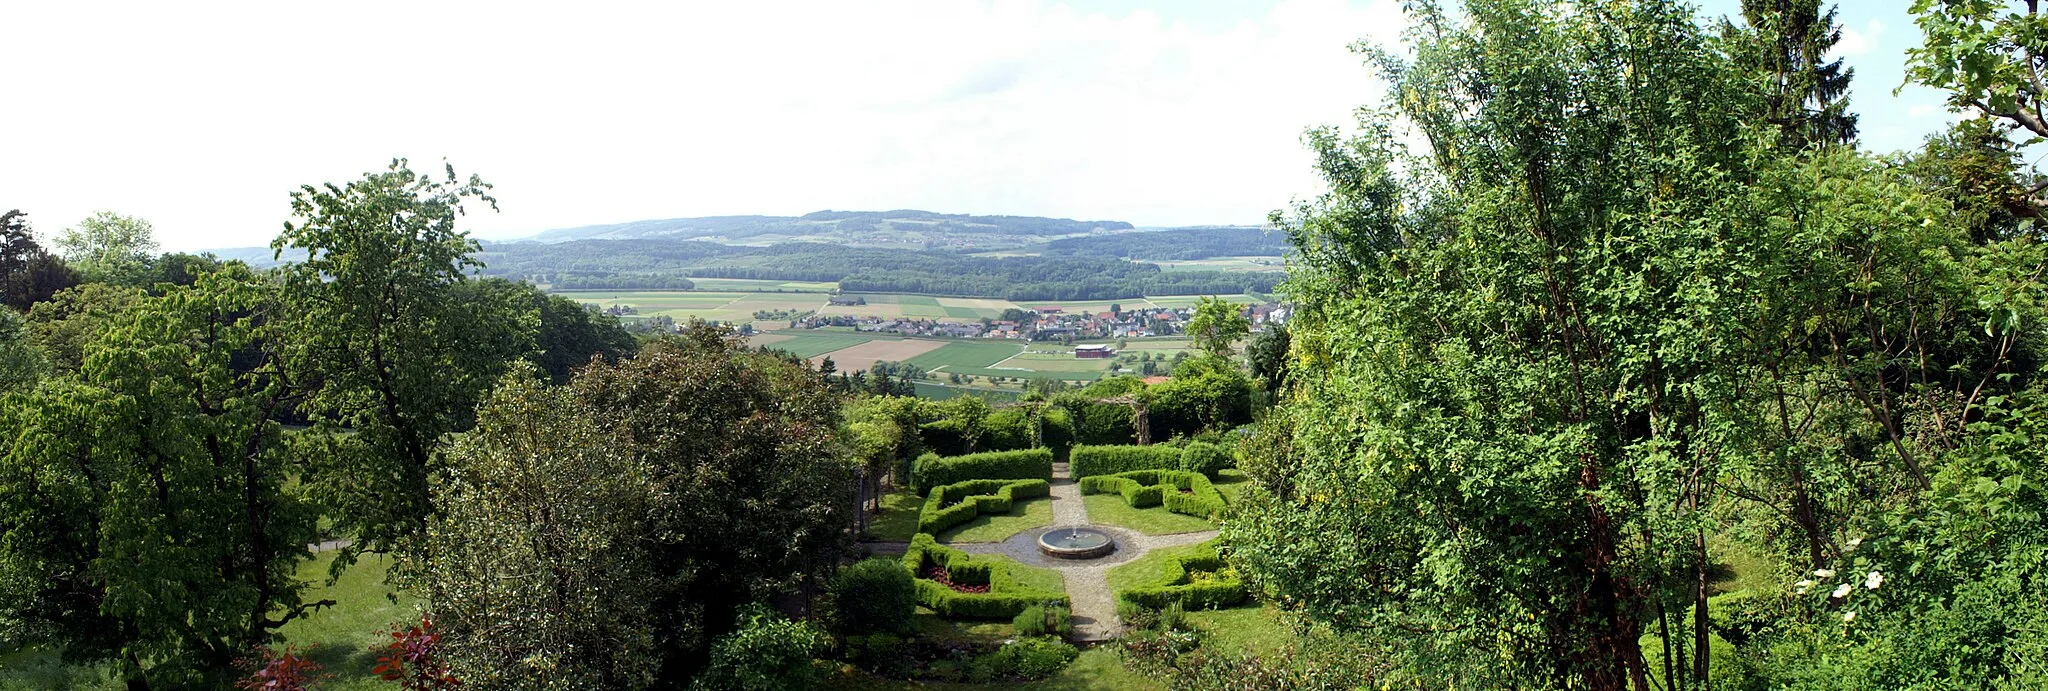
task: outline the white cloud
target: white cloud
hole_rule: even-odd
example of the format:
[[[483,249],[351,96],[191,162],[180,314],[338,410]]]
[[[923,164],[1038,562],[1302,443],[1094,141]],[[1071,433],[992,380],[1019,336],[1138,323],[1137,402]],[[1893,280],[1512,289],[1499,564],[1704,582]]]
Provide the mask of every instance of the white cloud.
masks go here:
[[[198,8],[177,4],[17,3],[0,10],[11,37],[0,45],[0,83],[8,83],[10,106],[0,119],[0,208],[21,207],[47,233],[103,208],[151,219],[169,249],[265,244],[288,215],[287,194],[299,184],[346,180],[401,155],[430,170],[443,158],[496,184],[504,212],[470,217],[484,235],[509,236],[559,226],[673,216],[915,207],[949,212],[1034,214],[1128,220],[1142,224],[1249,223],[1317,185],[1297,135],[1309,125],[1347,122],[1354,107],[1378,99],[1381,89],[1345,46],[1361,38],[1390,43],[1402,25],[1395,0],[1291,0],[1223,22],[1188,21],[1168,11],[1109,13],[1046,1],[594,4],[418,3],[387,1],[345,4],[266,3]]]
[[[1886,27],[1879,19],[1871,18],[1862,29],[1851,26],[1843,26],[1841,38],[1831,50],[1832,57],[1859,58],[1870,54],[1873,49],[1882,44],[1882,37]]]

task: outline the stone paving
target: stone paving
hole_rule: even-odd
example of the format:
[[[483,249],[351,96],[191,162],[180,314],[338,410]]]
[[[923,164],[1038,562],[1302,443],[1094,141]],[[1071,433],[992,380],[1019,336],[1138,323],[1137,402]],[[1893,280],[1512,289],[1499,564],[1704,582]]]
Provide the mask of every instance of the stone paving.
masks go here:
[[[948,546],[970,553],[1002,555],[1031,566],[1051,568],[1061,573],[1072,604],[1073,639],[1078,642],[1097,642],[1115,638],[1123,632],[1123,625],[1117,615],[1114,596],[1107,582],[1108,568],[1133,560],[1155,549],[1196,544],[1216,538],[1215,530],[1165,535],[1145,535],[1121,528],[1089,523],[1078,484],[1070,478],[1067,463],[1055,463],[1051,490],[1054,526],[1023,531],[999,543],[963,543]],[[1038,551],[1037,540],[1041,534],[1078,526],[1085,526],[1108,534],[1116,541],[1116,551],[1098,559],[1070,560],[1047,558]],[[905,542],[863,542],[874,554],[899,555],[908,549]]]

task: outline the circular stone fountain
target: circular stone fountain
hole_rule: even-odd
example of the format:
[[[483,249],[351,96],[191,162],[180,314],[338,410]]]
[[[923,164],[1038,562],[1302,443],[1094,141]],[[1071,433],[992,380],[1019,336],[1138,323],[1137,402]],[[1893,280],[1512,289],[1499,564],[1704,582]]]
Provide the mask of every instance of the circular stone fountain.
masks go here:
[[[1060,527],[1048,530],[1039,536],[1037,540],[1040,552],[1048,557],[1063,559],[1092,559],[1102,557],[1116,550],[1116,545],[1109,535],[1101,531],[1083,527]]]

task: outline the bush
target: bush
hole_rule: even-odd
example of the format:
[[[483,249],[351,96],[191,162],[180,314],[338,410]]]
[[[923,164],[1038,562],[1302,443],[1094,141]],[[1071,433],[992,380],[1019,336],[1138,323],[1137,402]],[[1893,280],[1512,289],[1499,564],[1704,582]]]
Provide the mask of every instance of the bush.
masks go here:
[[[1073,442],[1081,444],[1114,445],[1133,444],[1136,440],[1136,429],[1133,411],[1129,405],[1117,403],[1104,403],[1093,399],[1094,394],[1064,394],[1053,399],[1056,406],[1067,414],[1068,424],[1073,431]]]
[[[935,534],[946,529],[969,521],[983,513],[999,514],[1010,512],[1015,501],[1049,495],[1051,485],[1045,479],[1028,480],[971,480],[937,487],[930,492],[919,516],[919,532]]]
[[[1180,468],[1182,449],[1165,446],[1150,446],[1122,445],[1112,446],[1083,445],[1074,447],[1070,453],[1070,474],[1077,479],[1098,475],[1106,475],[1139,470],[1167,470]]]
[[[775,691],[783,689],[811,688],[816,681],[811,658],[822,636],[807,622],[778,619],[761,607],[755,607],[747,616],[748,622],[737,631],[718,640],[713,648],[710,665],[690,686],[695,691]]]
[[[1159,579],[1150,584],[1118,591],[1116,595],[1119,600],[1150,609],[1164,609],[1175,605],[1187,609],[1213,609],[1235,604],[1246,599],[1247,591],[1242,581],[1210,545],[1204,545],[1193,553],[1166,561],[1162,567]],[[1202,572],[1214,573],[1212,577],[1197,579],[1193,574]]]
[[[917,458],[912,464],[911,481],[914,490],[921,495],[927,494],[932,488],[968,480],[987,479],[1037,479],[1050,480],[1052,472],[1052,453],[1045,449],[1020,450],[980,453],[957,456],[941,456],[929,452]]]
[[[1169,511],[1204,518],[1214,518],[1224,510],[1225,501],[1207,477],[1199,473],[1168,470],[1141,470],[1083,478],[1079,483],[1083,494],[1120,494],[1132,508],[1145,508],[1163,504]]]
[[[1079,653],[1075,646],[1050,638],[1022,638],[1008,643],[1002,648],[987,656],[990,672],[996,676],[1014,675],[1029,680],[1044,679],[1057,673],[1073,661]]]
[[[1233,460],[1228,450],[1213,443],[1198,440],[1189,442],[1182,450],[1180,460],[1180,468],[1186,471],[1199,473],[1211,478],[1216,477],[1219,472],[1232,466]]]
[[[1020,636],[1049,636],[1066,637],[1072,633],[1071,611],[1064,605],[1054,603],[1047,605],[1035,605],[1026,609],[1015,617],[1012,622]]]
[[[1028,410],[1021,407],[1001,409],[989,415],[985,422],[984,432],[977,447],[985,451],[1021,450],[1036,448],[1033,431],[1033,421]]]
[[[1041,444],[1054,454],[1056,461],[1066,461],[1076,438],[1076,431],[1072,415],[1065,409],[1058,407],[1047,407],[1044,411],[1041,423]]]
[[[965,585],[986,584],[990,586],[988,593],[964,593],[930,579],[920,577],[915,579],[919,602],[946,619],[1012,619],[1028,608],[1052,603],[1067,606],[1067,596],[1063,593],[1032,591],[1016,581],[1005,562],[977,559],[966,553],[938,544],[932,534],[920,533],[914,537],[900,564],[913,575],[922,574],[929,565],[946,568],[953,583]]]
[[[836,605],[836,622],[840,633],[851,636],[867,634],[891,634],[904,633],[910,630],[917,603],[917,592],[913,577],[902,569],[899,561],[883,558],[875,558],[856,563],[841,571],[831,584],[830,592]]]

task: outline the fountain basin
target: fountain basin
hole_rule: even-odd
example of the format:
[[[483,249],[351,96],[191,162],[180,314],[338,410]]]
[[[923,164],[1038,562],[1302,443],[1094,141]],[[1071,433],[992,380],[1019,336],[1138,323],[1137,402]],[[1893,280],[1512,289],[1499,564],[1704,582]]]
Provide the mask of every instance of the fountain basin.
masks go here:
[[[1048,530],[1039,536],[1037,540],[1040,552],[1047,557],[1062,559],[1093,559],[1115,552],[1116,544],[1108,534],[1095,529],[1080,527],[1060,527]]]

